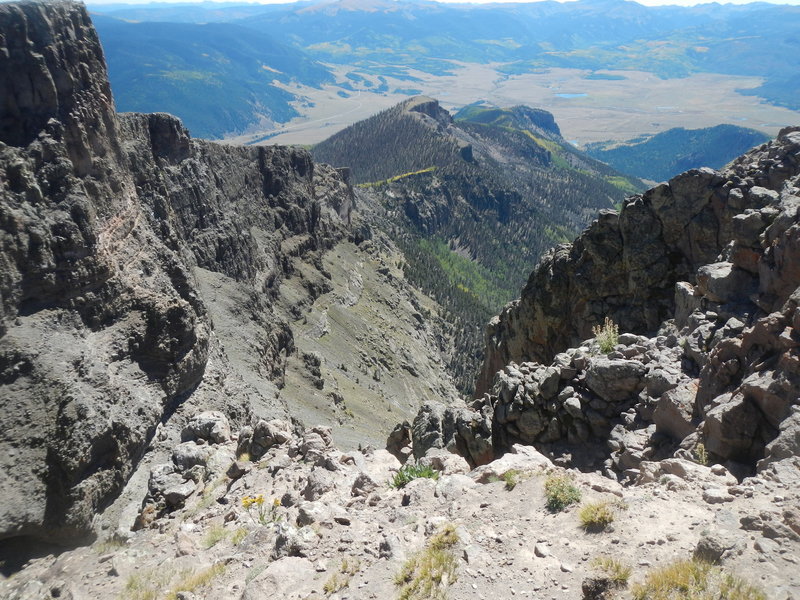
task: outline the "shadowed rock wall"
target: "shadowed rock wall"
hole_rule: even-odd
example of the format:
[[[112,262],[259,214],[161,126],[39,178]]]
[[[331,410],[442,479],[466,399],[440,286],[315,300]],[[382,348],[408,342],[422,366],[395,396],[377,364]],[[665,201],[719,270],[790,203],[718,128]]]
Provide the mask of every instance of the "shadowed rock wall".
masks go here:
[[[252,336],[259,344],[260,364],[253,366],[267,380],[281,378],[285,356],[292,346],[292,332],[270,305],[295,256],[310,256],[344,237],[352,203],[351,191],[331,168],[315,166],[305,151],[280,148],[233,148],[191,140],[178,120],[168,115],[115,115],[103,54],[85,7],[71,2],[0,4],[0,226],[0,474],[0,537],[33,536],[72,542],[87,534],[95,513],[119,492],[160,422],[181,402],[196,392],[209,368],[214,370],[199,389],[212,404],[229,405],[234,415],[247,413],[247,394],[232,396],[221,349],[194,276],[195,266],[220,273],[238,283],[250,298]]]

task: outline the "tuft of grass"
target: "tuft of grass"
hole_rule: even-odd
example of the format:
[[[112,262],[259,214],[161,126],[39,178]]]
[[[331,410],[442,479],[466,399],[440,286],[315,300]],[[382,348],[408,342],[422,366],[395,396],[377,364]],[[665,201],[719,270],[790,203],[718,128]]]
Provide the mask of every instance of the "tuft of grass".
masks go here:
[[[349,586],[350,581],[350,577],[346,576],[343,576],[337,572],[332,574],[324,584],[323,587],[323,592],[328,596]]]
[[[631,567],[612,557],[608,556],[601,556],[594,559],[591,564],[602,576],[606,578],[616,587],[626,587],[632,572]]]
[[[648,573],[643,584],[634,584],[632,590],[633,600],[766,600],[767,596],[758,588],[744,580],[706,562],[695,560],[681,560]]]
[[[241,527],[232,534],[231,541],[232,545],[237,546],[242,542],[249,532],[247,528]]]
[[[126,546],[126,541],[118,537],[111,537],[104,540],[96,542],[92,547],[95,552],[101,555],[116,551]]]
[[[519,470],[515,469],[511,469],[505,472],[504,472],[501,478],[505,482],[505,486],[506,490],[510,491],[514,489],[519,482],[522,474]]]
[[[211,527],[204,538],[202,544],[205,549],[209,549],[227,537],[228,534],[223,525],[215,524],[211,526]]]
[[[197,572],[190,570],[183,573],[180,581],[172,587],[165,597],[165,600],[177,600],[179,592],[194,592],[199,589],[206,587],[214,578],[222,574],[225,570],[224,564],[220,563],[216,563],[210,567]]]
[[[323,591],[326,595],[330,595],[349,586],[352,577],[359,571],[361,564],[358,559],[350,559],[344,558],[341,562],[338,571],[331,575],[323,586]]]
[[[216,494],[213,492],[223,484],[226,478],[223,475],[206,484],[198,502],[193,509],[185,511],[184,516],[187,520],[199,512],[207,509],[216,501]]]
[[[129,576],[123,589],[119,596],[119,600],[158,600],[164,587],[167,585],[170,579],[170,574],[165,568],[156,568],[134,573]]]
[[[394,581],[400,589],[399,600],[445,600],[448,586],[457,580],[456,572],[458,561],[455,551],[455,547],[459,540],[454,525],[450,523],[443,526],[429,541],[425,548],[410,558],[396,575]]]
[[[619,330],[618,325],[613,322],[609,317],[605,317],[604,324],[603,326],[596,325],[591,329],[599,346],[602,353],[609,354],[619,342]]]
[[[588,532],[598,532],[604,530],[608,525],[614,521],[615,515],[611,503],[604,501],[584,503],[579,512],[579,516],[581,527]]]
[[[580,490],[575,486],[573,478],[566,474],[553,473],[549,475],[545,481],[546,506],[552,512],[558,512],[570,505],[580,501],[582,495]]]
[[[438,480],[439,476],[439,472],[434,469],[430,466],[425,466],[413,464],[406,464],[398,470],[398,471],[388,483],[390,487],[397,489],[401,489],[413,480],[419,478],[426,478]]]
[[[490,479],[491,482],[504,481],[506,490],[510,491],[514,489],[518,483],[527,478],[529,474],[517,469],[510,469],[498,477],[493,475]]]
[[[699,464],[706,466],[710,465],[710,459],[707,451],[704,444],[700,441],[695,447],[693,452],[695,460]]]

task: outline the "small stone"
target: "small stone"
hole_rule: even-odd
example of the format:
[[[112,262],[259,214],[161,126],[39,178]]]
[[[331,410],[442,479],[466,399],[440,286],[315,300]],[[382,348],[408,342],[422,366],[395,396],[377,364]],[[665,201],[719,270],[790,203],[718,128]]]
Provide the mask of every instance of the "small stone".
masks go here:
[[[561,563],[560,566],[561,571],[566,573],[570,573],[573,571],[573,567],[567,563]]]
[[[534,548],[534,554],[538,557],[543,558],[549,556],[550,554],[549,548],[545,544],[537,543]]]
[[[711,488],[703,491],[703,498],[707,503],[712,504],[724,503],[733,501],[734,497],[728,493],[728,491],[724,489],[715,488]]]
[[[760,553],[765,554],[778,553],[780,550],[780,545],[773,540],[766,538],[761,538],[756,540],[754,544],[754,548]]]

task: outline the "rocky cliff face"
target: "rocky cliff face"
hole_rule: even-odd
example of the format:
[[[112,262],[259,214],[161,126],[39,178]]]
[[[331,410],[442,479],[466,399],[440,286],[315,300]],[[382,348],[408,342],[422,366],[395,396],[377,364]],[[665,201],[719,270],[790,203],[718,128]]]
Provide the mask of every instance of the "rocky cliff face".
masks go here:
[[[293,324],[332,288],[324,254],[336,245],[364,239],[350,228],[354,194],[335,170],[312,162],[306,151],[278,147],[232,148],[190,139],[180,122],[169,115],[115,114],[102,51],[84,6],[67,2],[0,5],[0,115],[0,385],[2,392],[0,483],[4,495],[0,515],[0,537],[31,536],[70,542],[88,534],[97,513],[117,496],[155,436],[175,435],[167,421],[190,407],[219,408],[241,424],[254,416],[287,416],[287,398],[281,396],[287,365],[297,352]],[[413,354],[423,357],[438,344],[432,328],[418,327]],[[349,269],[371,272],[360,247],[349,245]],[[448,396],[446,376],[431,374],[431,380]],[[377,294],[380,300],[397,289],[389,285]],[[411,306],[398,312],[413,322]],[[291,412],[301,414],[305,398]],[[367,413],[363,427],[375,427]],[[394,385],[402,388],[406,380],[400,375]]]
[[[493,441],[501,448],[520,441],[532,444],[599,443],[593,454],[612,472],[638,477],[642,461],[693,450],[700,444],[712,459],[726,464],[738,474],[775,468],[794,482],[798,450],[796,418],[800,393],[798,298],[800,277],[797,265],[800,195],[800,129],[784,129],[778,139],[751,151],[720,172],[705,169],[691,171],[626,202],[620,213],[605,212],[572,245],[555,247],[537,266],[519,300],[509,305],[487,328],[487,357],[478,386],[494,418]],[[609,356],[602,356],[591,331],[609,316],[624,334]]]

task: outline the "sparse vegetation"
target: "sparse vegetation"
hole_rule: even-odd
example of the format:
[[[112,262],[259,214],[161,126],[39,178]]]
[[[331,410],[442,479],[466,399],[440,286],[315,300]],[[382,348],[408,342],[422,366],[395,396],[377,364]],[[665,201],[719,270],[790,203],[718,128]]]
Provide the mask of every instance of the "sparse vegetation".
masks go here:
[[[598,502],[590,502],[583,505],[580,510],[579,517],[582,528],[588,532],[597,532],[601,531],[614,521],[615,515],[612,505],[606,501],[600,501]]]
[[[216,577],[222,574],[225,570],[224,564],[220,563],[216,563],[210,567],[196,572],[192,570],[183,573],[180,581],[172,587],[165,597],[165,600],[177,600],[179,592],[194,592],[206,586]]]
[[[594,559],[590,565],[604,577],[608,578],[615,587],[622,587],[626,586],[630,578],[632,571],[631,567],[612,557],[608,556],[601,556]]]
[[[613,320],[606,316],[603,326],[596,325],[591,329],[599,346],[602,353],[609,354],[619,342],[619,332],[618,325],[613,322]]]
[[[131,574],[128,578],[124,588],[119,597],[122,600],[158,600],[162,590],[167,584],[170,578],[170,573],[165,569],[160,567],[153,569],[149,569]]]
[[[341,561],[339,569],[331,575],[324,585],[323,590],[326,595],[330,595],[349,586],[352,577],[359,571],[361,564],[358,559],[349,559],[346,558]]]
[[[395,584],[400,587],[399,600],[445,600],[448,586],[456,581],[457,558],[454,549],[459,540],[454,524],[450,523],[443,526],[429,541],[426,547],[409,559],[395,577]]]
[[[681,560],[648,573],[643,584],[634,584],[632,591],[634,600],[766,600],[766,595],[759,589],[744,580],[706,562],[695,560]]]
[[[94,551],[101,555],[116,551],[126,546],[125,540],[117,537],[111,537],[104,540],[96,542],[93,546]]]
[[[175,571],[164,564],[158,567],[136,572],[127,579],[125,587],[119,596],[120,600],[177,600],[178,592],[194,592],[206,586],[216,577],[224,572],[225,566],[220,562],[200,571],[190,570]],[[170,586],[170,582],[177,579],[176,583]]]
[[[221,524],[213,524],[204,537],[202,544],[204,548],[209,549],[227,537],[228,533]]]
[[[248,530],[243,527],[239,527],[234,533],[231,538],[231,542],[234,546],[238,546],[244,539],[248,535]]]
[[[519,482],[523,479],[524,473],[516,469],[510,469],[502,474],[500,477],[493,477],[491,481],[504,481],[506,490],[510,491],[514,489]]]
[[[187,517],[192,516],[198,512],[207,509],[215,500],[214,491],[221,485],[222,485],[225,479],[224,477],[219,477],[206,484],[201,495],[200,499],[195,508],[186,512]]]
[[[570,505],[579,502],[581,498],[581,491],[575,486],[573,478],[566,474],[553,473],[546,478],[545,485],[546,505],[549,510],[553,512],[558,512]]]
[[[414,464],[407,464],[402,466],[389,482],[389,486],[396,489],[400,489],[404,487],[413,480],[419,478],[426,478],[438,480],[439,476],[439,472],[434,469],[430,466],[426,466]]]
[[[704,444],[700,441],[695,447],[693,452],[695,460],[698,464],[707,466],[710,462],[709,456]]]

